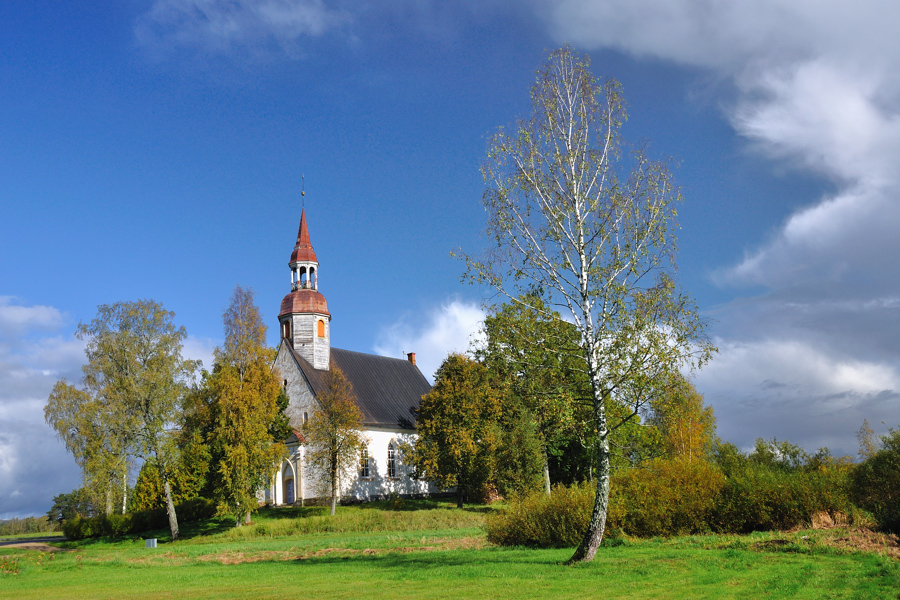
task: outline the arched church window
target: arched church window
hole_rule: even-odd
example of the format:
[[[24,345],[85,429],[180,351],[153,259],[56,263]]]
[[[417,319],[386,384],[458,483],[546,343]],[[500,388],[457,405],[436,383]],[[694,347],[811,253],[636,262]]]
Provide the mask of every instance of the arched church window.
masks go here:
[[[360,457],[359,474],[361,478],[371,478],[371,465],[370,463],[371,459],[368,451],[368,447],[364,446],[360,452]]]
[[[387,459],[387,478],[397,478],[397,454],[396,447],[393,441],[391,441],[388,446]]]
[[[317,323],[318,331],[318,336],[321,337],[325,337],[325,327],[324,320],[319,319]]]

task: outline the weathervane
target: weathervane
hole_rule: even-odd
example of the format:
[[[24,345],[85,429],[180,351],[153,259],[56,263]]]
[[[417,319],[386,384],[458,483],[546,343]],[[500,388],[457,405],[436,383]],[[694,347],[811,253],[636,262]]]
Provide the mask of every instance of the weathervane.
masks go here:
[[[305,175],[301,174],[301,201],[302,209],[305,209]]]

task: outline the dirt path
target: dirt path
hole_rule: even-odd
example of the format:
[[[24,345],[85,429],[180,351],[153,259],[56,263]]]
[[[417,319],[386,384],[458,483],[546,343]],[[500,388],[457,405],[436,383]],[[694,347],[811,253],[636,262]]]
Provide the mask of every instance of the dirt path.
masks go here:
[[[6,540],[0,539],[0,551],[4,548],[12,548],[32,550],[36,550],[44,552],[55,552],[63,550],[50,545],[46,542],[59,542],[66,541],[65,537],[54,536],[56,537],[30,538]]]

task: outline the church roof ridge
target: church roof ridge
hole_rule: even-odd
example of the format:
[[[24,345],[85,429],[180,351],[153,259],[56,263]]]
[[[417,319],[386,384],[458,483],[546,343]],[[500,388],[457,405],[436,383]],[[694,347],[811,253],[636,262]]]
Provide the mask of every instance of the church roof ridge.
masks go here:
[[[355,398],[363,414],[364,425],[391,428],[414,429],[417,409],[422,396],[430,390],[431,386],[418,367],[407,360],[331,347],[331,365],[340,368],[352,386]],[[314,394],[322,393],[325,388],[325,370],[316,370],[288,343],[284,347],[292,354],[296,363],[313,390]]]

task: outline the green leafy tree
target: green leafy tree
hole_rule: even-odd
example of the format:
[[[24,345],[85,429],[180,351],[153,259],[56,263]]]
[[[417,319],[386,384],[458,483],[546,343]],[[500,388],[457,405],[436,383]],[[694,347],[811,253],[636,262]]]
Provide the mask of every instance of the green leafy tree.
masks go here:
[[[310,477],[330,499],[330,514],[334,516],[340,492],[342,478],[359,467],[360,453],[368,440],[361,434],[362,424],[362,413],[354,398],[352,386],[340,369],[333,365],[325,377],[325,390],[316,396],[317,406],[311,417],[303,426],[303,434],[307,443],[307,467]]]
[[[53,504],[47,514],[47,518],[51,521],[60,524],[65,520],[75,517],[90,517],[95,515],[97,511],[92,501],[89,493],[83,488],[77,488],[71,492],[58,495],[53,497]]]
[[[584,424],[591,417],[583,400],[590,395],[576,328],[547,307],[539,295],[529,294],[497,307],[484,321],[485,342],[476,349],[475,355],[507,391],[504,397],[505,420],[509,422],[508,432],[519,437],[516,448],[528,448],[527,440],[521,437],[530,429],[522,426],[521,420],[528,417],[535,425],[534,430],[540,445],[540,466],[546,495],[550,495],[551,484],[549,455],[574,438],[584,443],[581,434],[585,429]],[[515,464],[519,461],[504,461],[503,464]],[[526,472],[530,465],[519,464]]]
[[[754,450],[749,454],[748,459],[750,463],[761,465],[773,469],[785,471],[799,471],[806,465],[810,458],[804,449],[786,440],[780,441],[775,438],[768,440],[757,438],[755,442]]]
[[[217,350],[213,373],[203,380],[207,389],[197,393],[192,409],[192,417],[208,420],[206,428],[211,455],[214,459],[214,494],[221,507],[235,516],[237,526],[248,519],[258,505],[256,494],[267,483],[272,472],[284,456],[284,416],[280,402],[282,395],[278,372],[271,370],[273,351],[265,346],[266,329],[255,304],[252,290],[237,285],[224,315],[225,341],[223,348]]]
[[[417,440],[410,452],[417,474],[433,482],[442,489],[456,487],[459,508],[467,498],[482,494],[485,484],[493,481],[496,469],[496,460],[503,436],[500,420],[502,415],[501,393],[491,382],[487,367],[460,354],[450,354],[436,372],[434,388],[422,398],[417,417]]]
[[[85,351],[88,362],[83,368],[83,390],[77,390],[62,381],[56,385],[45,409],[45,418],[61,435],[69,448],[85,465],[94,460],[112,461],[135,457],[155,465],[162,477],[172,540],[179,538],[178,524],[169,480],[179,455],[173,428],[180,414],[181,404],[197,366],[197,361],[185,360],[180,354],[186,331],[173,325],[174,314],[152,300],[99,305],[97,317],[88,324],[79,324],[77,336],[86,341]],[[82,426],[74,416],[80,405],[95,428]]]
[[[872,513],[881,528],[896,533],[900,533],[900,430],[890,429],[887,435],[881,436],[881,448],[857,466],[852,473],[852,491],[854,500],[858,505]]]
[[[599,86],[590,71],[588,58],[576,59],[567,47],[551,54],[532,91],[532,117],[519,123],[511,133],[500,129],[491,142],[483,169],[486,185],[483,201],[488,214],[487,235],[495,245],[485,258],[466,257],[472,281],[489,285],[508,298],[518,298],[535,288],[542,291],[550,307],[571,318],[578,333],[591,393],[591,432],[595,432],[596,496],[589,527],[571,562],[592,560],[602,539],[607,514],[610,479],[610,432],[636,419],[646,410],[659,382],[681,367],[703,363],[713,350],[702,334],[703,325],[692,299],[679,291],[674,280],[675,204],[680,198],[666,163],[650,160],[641,147],[625,153],[619,131],[627,115],[619,86],[614,80]],[[611,403],[628,408],[611,421]],[[553,316],[539,306],[531,305],[531,309]]]

